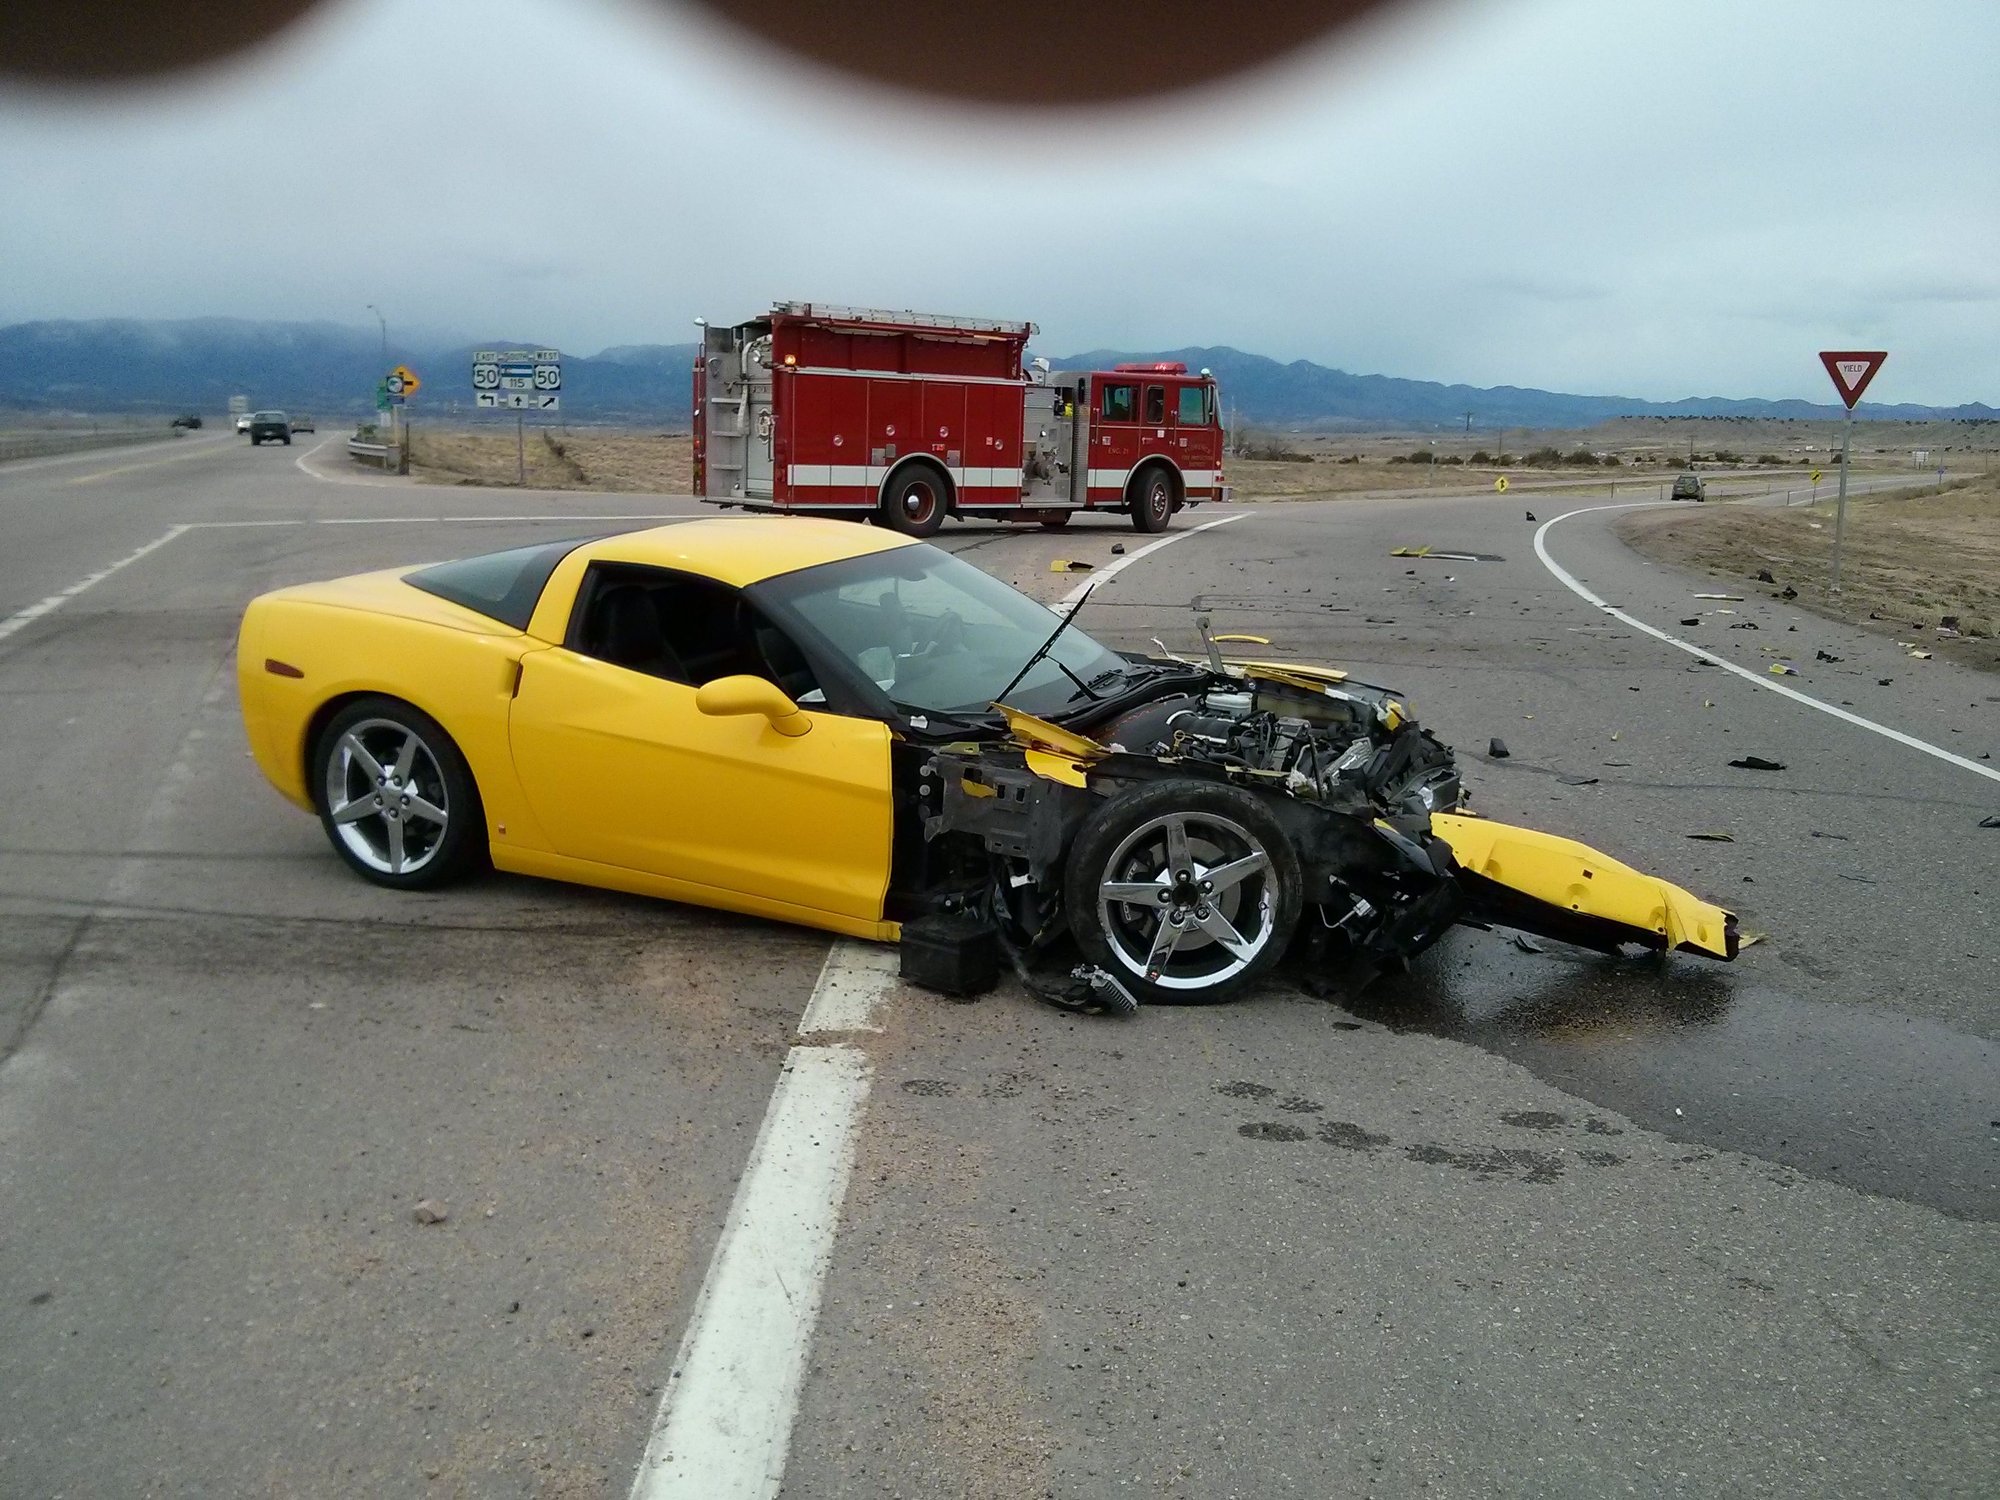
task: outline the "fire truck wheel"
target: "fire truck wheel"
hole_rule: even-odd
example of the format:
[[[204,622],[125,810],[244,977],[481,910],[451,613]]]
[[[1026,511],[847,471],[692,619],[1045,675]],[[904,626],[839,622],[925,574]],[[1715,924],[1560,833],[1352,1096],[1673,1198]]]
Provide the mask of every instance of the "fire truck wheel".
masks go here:
[[[1044,529],[1051,530],[1059,530],[1067,526],[1071,518],[1069,514],[1064,513],[1058,515],[1041,519],[1038,524]]]
[[[1131,516],[1135,529],[1143,533],[1158,533],[1166,530],[1174,505],[1174,486],[1171,474],[1165,467],[1156,465],[1146,469],[1136,478],[1131,505]]]
[[[941,528],[946,512],[946,482],[941,474],[925,465],[912,465],[895,478],[883,498],[882,519],[893,528],[915,537],[930,537]]]

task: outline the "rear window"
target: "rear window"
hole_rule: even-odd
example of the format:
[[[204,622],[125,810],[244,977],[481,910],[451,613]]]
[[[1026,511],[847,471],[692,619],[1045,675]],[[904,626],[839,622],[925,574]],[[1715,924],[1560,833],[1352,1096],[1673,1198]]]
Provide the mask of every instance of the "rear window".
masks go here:
[[[577,538],[525,547],[440,564],[405,575],[403,580],[415,588],[457,604],[518,630],[525,630],[548,579],[563,558],[591,538]]]
[[[254,413],[252,420],[262,422],[281,422],[286,420],[285,412],[272,410]]]

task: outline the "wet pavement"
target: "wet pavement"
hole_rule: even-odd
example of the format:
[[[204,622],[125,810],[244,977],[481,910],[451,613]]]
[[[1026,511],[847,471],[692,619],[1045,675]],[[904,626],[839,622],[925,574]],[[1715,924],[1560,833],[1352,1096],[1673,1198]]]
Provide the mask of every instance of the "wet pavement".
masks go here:
[[[2000,1126],[1995,1044],[1930,1021],[1868,1008],[1811,1001],[1736,971],[1675,956],[1606,957],[1547,943],[1543,952],[1525,953],[1504,935],[1460,931],[1402,975],[1386,978],[1343,1004],[1354,1014],[1390,1027],[1474,1044],[1521,1065],[1549,1083],[1678,1141],[1753,1154],[1835,1183],[1924,1204],[1965,1220],[2000,1221]]]

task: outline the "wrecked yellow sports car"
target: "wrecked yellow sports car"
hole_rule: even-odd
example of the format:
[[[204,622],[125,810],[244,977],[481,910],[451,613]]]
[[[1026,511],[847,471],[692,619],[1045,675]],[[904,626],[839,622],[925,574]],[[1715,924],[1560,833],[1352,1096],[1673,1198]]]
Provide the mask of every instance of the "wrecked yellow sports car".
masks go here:
[[[319,816],[335,851],[362,876],[391,887],[430,887],[487,861],[498,868],[758,914],[903,945],[905,974],[939,988],[978,991],[1007,961],[1036,994],[1061,1005],[1126,1011],[1142,1000],[1221,999],[1296,951],[1311,975],[1349,986],[1419,953],[1454,922],[1497,923],[1608,951],[1628,944],[1734,957],[1733,916],[1576,843],[1470,816],[1452,756],[1391,692],[1302,664],[1156,658],[1118,653],[951,553],[892,533],[828,520],[711,519],[286,589],[253,600],[241,624],[237,670],[247,732],[258,764],[282,794]]]

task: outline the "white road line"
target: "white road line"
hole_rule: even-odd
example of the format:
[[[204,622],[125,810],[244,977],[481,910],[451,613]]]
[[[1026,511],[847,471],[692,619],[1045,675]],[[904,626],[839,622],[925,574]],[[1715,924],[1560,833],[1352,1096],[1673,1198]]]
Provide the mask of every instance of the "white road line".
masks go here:
[[[178,524],[171,527],[162,535],[119,560],[71,585],[65,589],[19,611],[0,623],[0,639],[5,639],[34,622],[58,610],[73,599],[107,578],[156,551],[190,529],[188,525]]]
[[[802,1037],[820,1033],[882,1030],[876,1015],[881,1001],[896,980],[901,960],[895,949],[886,946],[839,941],[831,948],[799,1028]]]
[[[1680,639],[1607,603],[1554,561],[1545,544],[1545,535],[1556,525],[1570,517],[1601,511],[1653,507],[1660,502],[1639,502],[1581,508],[1557,516],[1539,526],[1532,543],[1539,558],[1551,574],[1579,597],[1630,627],[1736,675],[1753,684],[1985,778],[2000,783],[2000,772],[1923,740],[1800,692],[1765,674],[1757,673],[1722,658],[1717,652]]]
[[[194,456],[198,452],[223,449],[227,444],[218,436],[196,439],[178,439],[164,438],[158,441],[132,444],[117,444],[38,458],[0,461],[0,479],[53,467],[98,461],[124,454],[148,454],[170,445],[186,445],[188,451],[175,456]]]
[[[1186,530],[1169,533],[1097,570],[1092,577],[1076,585],[1057,601],[1059,606],[1067,606],[1076,602],[1088,590],[1107,581],[1126,568],[1162,548],[1202,532],[1249,518],[1252,512],[1242,511],[1200,524]]]
[[[329,443],[333,441],[338,434],[330,434],[328,438],[322,440],[312,449],[294,457],[295,466],[308,476],[332,482],[307,466],[306,460],[317,454]]]
[[[772,1500],[782,1483],[808,1355],[855,1149],[854,1134],[873,1079],[867,1057],[854,1047],[800,1042],[787,1056],[668,1380],[631,1493],[632,1500]],[[894,966],[878,961],[888,950],[840,939],[833,946],[805,1013],[801,1031],[862,1029],[895,979]]]

